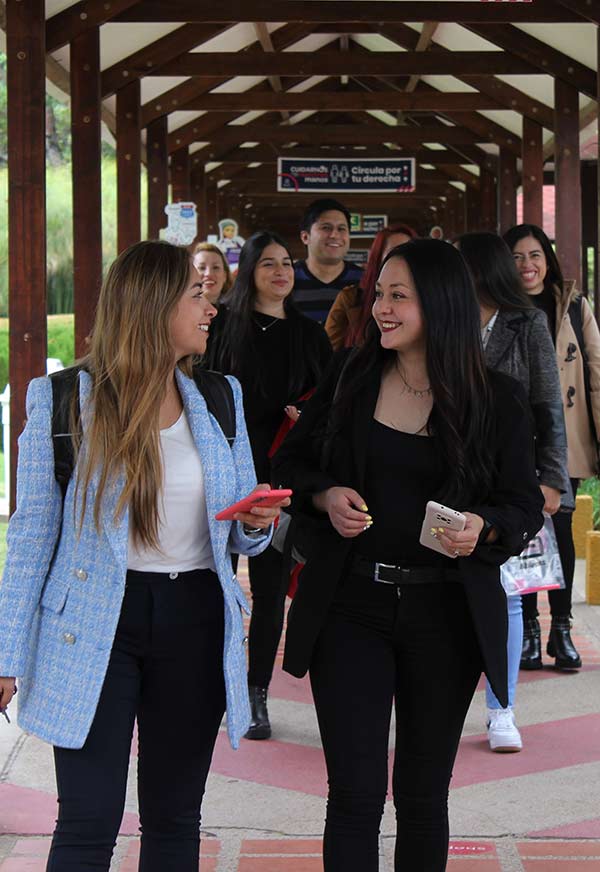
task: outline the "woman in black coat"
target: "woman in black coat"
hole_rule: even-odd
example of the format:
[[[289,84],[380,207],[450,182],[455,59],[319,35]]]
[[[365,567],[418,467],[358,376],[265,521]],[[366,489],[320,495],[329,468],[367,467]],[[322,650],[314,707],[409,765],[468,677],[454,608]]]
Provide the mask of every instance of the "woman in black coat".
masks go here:
[[[299,312],[291,298],[294,281],[293,261],[284,241],[274,233],[260,231],[251,236],[242,248],[237,275],[211,330],[206,359],[209,368],[237,376],[242,386],[245,417],[256,470],[260,481],[271,481],[269,450],[285,418],[297,416],[296,405],[306,392],[314,389],[333,352],[323,326]],[[249,560],[249,574],[253,608],[249,634],[249,670],[248,674],[252,719],[246,739],[267,739],[272,734],[267,707],[267,695],[282,630],[286,590],[283,578],[281,555],[270,545],[259,557]]]
[[[448,843],[447,793],[465,716],[483,668],[503,706],[507,701],[506,648],[508,614],[498,566],[520,550],[542,525],[542,499],[535,473],[532,431],[525,393],[513,379],[486,371],[479,333],[479,308],[465,263],[455,248],[437,240],[414,240],[390,251],[379,276],[372,322],[363,347],[353,350],[337,371],[331,370],[274,459],[275,483],[295,488],[297,543],[311,546],[289,615],[284,668],[298,677],[309,670],[328,770],[329,792],[324,848],[325,872],[375,872],[378,868],[378,834],[387,788],[387,741],[393,700],[396,708],[396,744],[393,791],[397,815],[397,869],[442,872],[446,866]],[[444,555],[418,544],[427,500],[435,500],[466,514],[465,530],[453,533],[444,526],[425,530],[443,546]]]

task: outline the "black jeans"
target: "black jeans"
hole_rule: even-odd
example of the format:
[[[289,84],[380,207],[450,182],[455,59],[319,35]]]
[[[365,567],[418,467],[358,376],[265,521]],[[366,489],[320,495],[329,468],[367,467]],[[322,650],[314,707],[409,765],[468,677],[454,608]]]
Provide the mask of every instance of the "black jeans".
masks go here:
[[[552,617],[567,617],[571,615],[572,594],[575,566],[575,550],[572,531],[572,512],[563,512],[559,511],[552,516],[553,525],[556,537],[559,554],[565,582],[565,589],[548,591],[548,599]],[[533,593],[522,596],[523,612],[523,619],[535,619],[539,614],[537,607],[537,593]],[[579,479],[570,479],[574,499],[579,485]]]
[[[138,793],[141,829],[140,872],[194,872],[198,871],[200,808],[214,746],[225,707],[225,696],[222,664],[224,631],[223,595],[217,576],[208,570],[181,573],[173,581],[167,574],[128,572],[124,600],[104,685],[88,738],[81,750],[54,748],[59,812],[46,872],[84,872],[108,869],[123,813],[134,720],[138,723]]]
[[[378,836],[388,782],[388,743],[392,704],[395,698],[396,726],[393,792],[397,821],[395,872],[442,872],[446,868],[449,834],[447,804],[449,785],[462,727],[482,669],[482,658],[461,584],[449,582],[401,586],[399,596],[396,588],[351,575],[339,591],[318,642],[309,671],[328,771],[329,791],[324,842],[324,872],[378,872]]]
[[[282,634],[287,586],[286,581],[282,576],[282,555],[270,545],[266,550],[259,555],[248,559],[250,588],[252,596],[252,615],[250,620],[248,650],[249,661],[248,684],[267,688],[271,680],[279,642]]]

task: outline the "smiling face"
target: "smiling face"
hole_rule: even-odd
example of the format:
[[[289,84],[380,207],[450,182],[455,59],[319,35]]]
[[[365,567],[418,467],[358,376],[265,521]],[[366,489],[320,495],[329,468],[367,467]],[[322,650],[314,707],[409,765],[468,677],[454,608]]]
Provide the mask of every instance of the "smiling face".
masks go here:
[[[322,213],[312,225],[309,231],[301,231],[301,239],[308,249],[308,257],[323,265],[334,265],[342,262],[349,248],[350,238],[348,223],[344,214],[336,209]]]
[[[291,293],[294,282],[294,271],[291,257],[284,247],[276,243],[271,243],[264,248],[257,262],[253,275],[256,292],[256,302],[261,306],[267,306],[282,302]]]
[[[525,291],[530,294],[536,294],[541,293],[544,287],[544,280],[548,270],[547,260],[540,242],[534,236],[527,236],[517,242],[513,249],[513,256]]]
[[[190,274],[188,283],[173,312],[170,323],[170,338],[176,362],[189,355],[201,355],[205,353],[207,344],[208,334],[210,324],[217,311],[205,294],[199,274],[195,267],[190,262]]]
[[[196,268],[199,274],[205,298],[209,299],[213,304],[217,303],[226,280],[226,275],[223,261],[220,255],[214,252],[201,250],[195,255],[194,262]]]
[[[423,350],[425,346],[425,326],[419,298],[409,267],[403,258],[393,257],[386,263],[381,272],[376,287],[375,298],[372,313],[381,333],[381,346],[386,349],[401,352],[413,350]]]

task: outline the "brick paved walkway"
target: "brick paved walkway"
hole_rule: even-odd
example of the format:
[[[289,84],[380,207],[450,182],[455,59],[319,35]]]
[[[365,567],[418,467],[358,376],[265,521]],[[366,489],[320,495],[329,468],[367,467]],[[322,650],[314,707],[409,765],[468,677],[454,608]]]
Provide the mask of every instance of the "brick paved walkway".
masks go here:
[[[582,605],[580,594],[573,637],[584,659],[584,668],[577,674],[558,673],[547,665],[541,672],[521,674],[517,710],[525,748],[519,755],[490,754],[484,731],[484,700],[481,686],[468,716],[454,774],[450,799],[452,840],[448,872],[600,872],[600,610]],[[223,731],[218,738],[204,806],[202,855],[199,872],[322,872],[321,847],[326,777],[308,682],[294,679],[277,668],[269,696],[274,738],[267,742],[243,742],[240,751],[232,752]],[[43,872],[56,810],[51,754],[48,746],[1,723],[0,728],[0,872]],[[126,811],[111,872],[136,872],[139,849],[135,793],[135,756],[133,752]],[[392,804],[387,802],[381,837],[381,872],[393,870],[394,828]],[[544,601],[542,621],[544,635],[549,623]]]

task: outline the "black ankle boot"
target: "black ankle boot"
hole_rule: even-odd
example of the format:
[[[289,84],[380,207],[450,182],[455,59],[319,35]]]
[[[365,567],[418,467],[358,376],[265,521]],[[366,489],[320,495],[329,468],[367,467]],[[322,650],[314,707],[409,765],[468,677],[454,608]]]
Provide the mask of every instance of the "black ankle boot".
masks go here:
[[[571,624],[570,619],[567,615],[566,617],[552,617],[551,626],[547,646],[547,652],[549,656],[555,658],[555,668],[568,670],[581,668],[582,663],[581,658],[573,643],[570,633]]]
[[[522,650],[520,664],[520,669],[525,670],[535,670],[542,669],[540,625],[536,617],[533,619],[524,619],[524,633]]]
[[[267,688],[255,686],[249,686],[249,693],[251,709],[251,724],[245,736],[246,739],[268,739],[272,736],[267,707]]]

